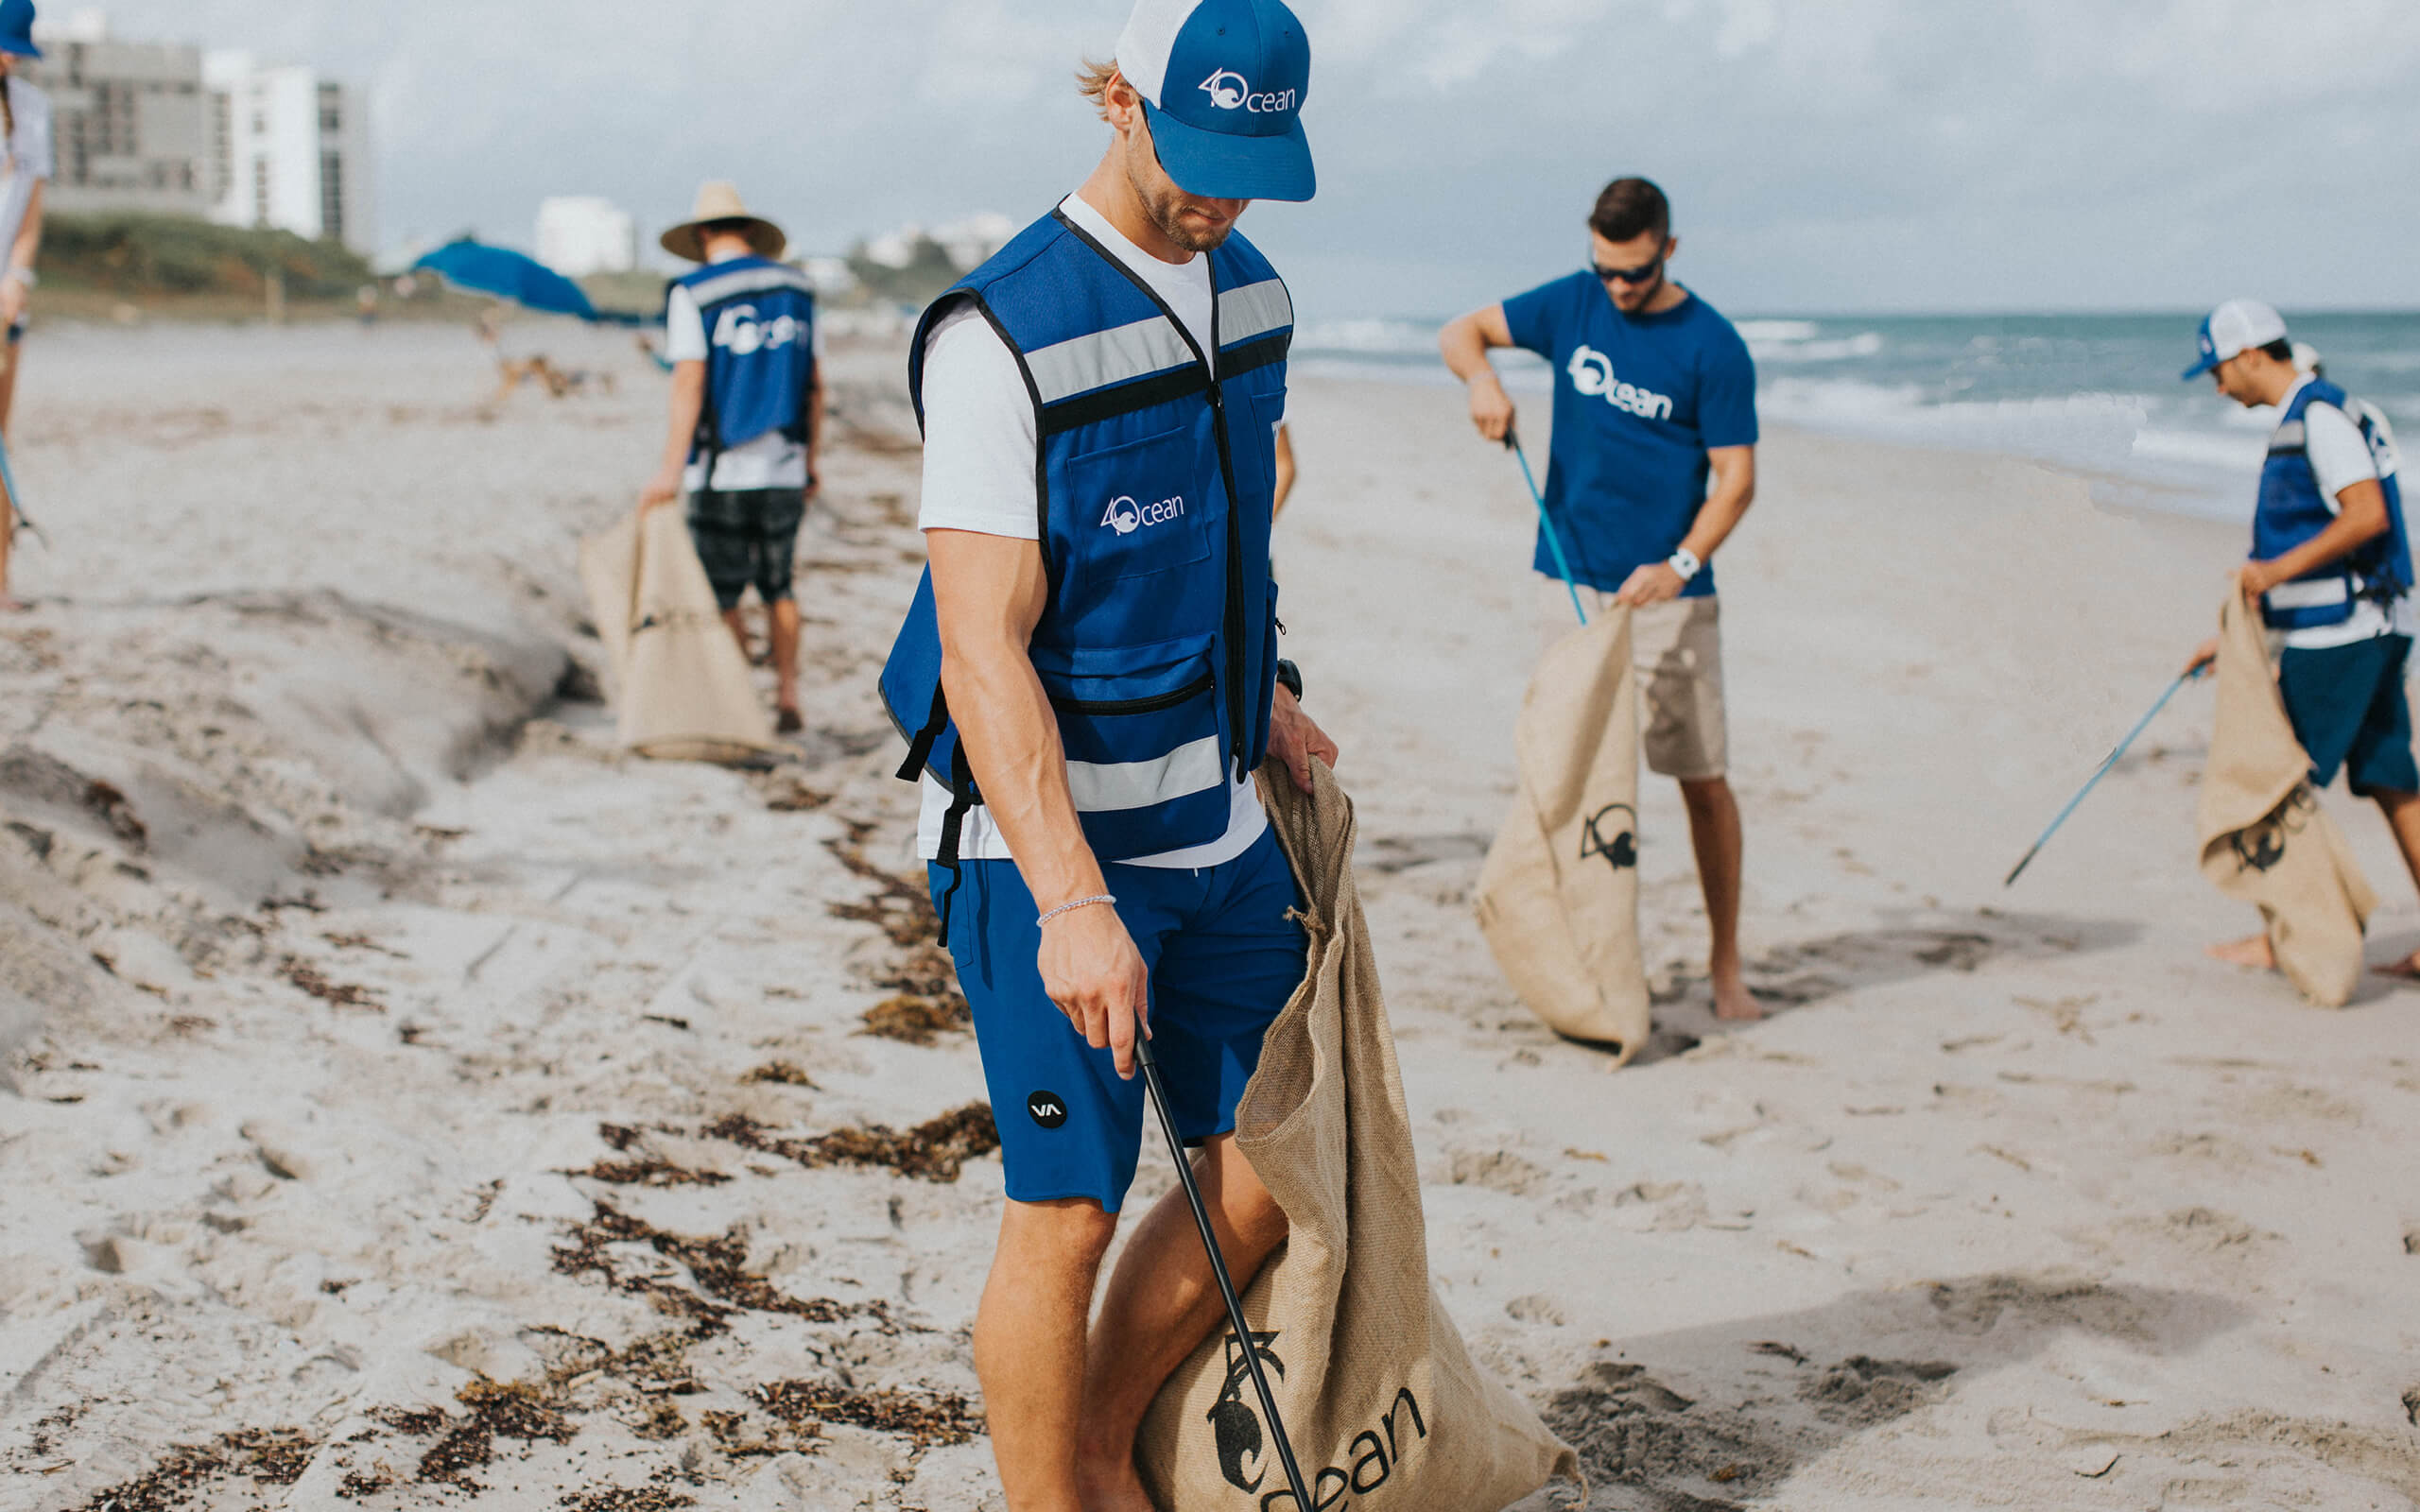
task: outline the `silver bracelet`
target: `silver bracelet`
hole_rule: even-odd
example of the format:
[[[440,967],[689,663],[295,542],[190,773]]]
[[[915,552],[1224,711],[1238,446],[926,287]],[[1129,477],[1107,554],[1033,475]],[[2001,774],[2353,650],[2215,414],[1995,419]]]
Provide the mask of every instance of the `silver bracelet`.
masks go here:
[[[1117,902],[1114,895],[1104,893],[1079,899],[1059,905],[1040,915],[1037,920],[1037,928],[1044,926],[1058,917],[1074,910],[1096,904],[1114,904]]]

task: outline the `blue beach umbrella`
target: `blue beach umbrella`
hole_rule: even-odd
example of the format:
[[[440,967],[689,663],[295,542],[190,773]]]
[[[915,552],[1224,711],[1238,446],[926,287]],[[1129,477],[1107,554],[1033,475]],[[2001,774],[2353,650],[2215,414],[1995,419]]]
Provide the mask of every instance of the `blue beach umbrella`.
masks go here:
[[[462,238],[428,253],[413,265],[413,271],[429,270],[458,288],[510,300],[540,313],[569,315],[593,323],[599,319],[599,313],[576,283],[525,254]]]

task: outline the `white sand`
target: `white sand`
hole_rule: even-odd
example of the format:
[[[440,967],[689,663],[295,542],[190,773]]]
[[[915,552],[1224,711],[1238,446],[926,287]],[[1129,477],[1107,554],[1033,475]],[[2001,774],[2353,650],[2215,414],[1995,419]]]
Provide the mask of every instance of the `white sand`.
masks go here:
[[[61,552],[19,558],[37,611],[0,629],[0,1043],[12,1049],[0,1135],[0,1507],[169,1506],[555,1507],[615,1486],[661,1493],[588,1505],[996,1507],[983,1443],[952,1442],[1000,1177],[994,1155],[942,1181],[745,1148],[743,1113],[772,1142],[935,1118],[984,1095],[970,1039],[920,1046],[859,1033],[865,1012],[932,974],[912,943],[911,802],[870,683],[915,570],[912,456],[847,449],[804,540],[810,730],[797,768],[765,777],[614,761],[601,708],[548,702],[581,638],[570,539],[620,510],[657,446],[661,387],[620,342],[525,327],[516,342],[619,374],[619,393],[482,409],[484,355],[457,332],[48,332],[35,351],[18,444],[22,478]],[[1778,436],[1765,449],[1764,501],[1724,560],[1736,768],[1752,842],[1748,939],[1774,1020],[1719,1037],[1705,1009],[1694,878],[1669,783],[1646,803],[1646,923],[1664,1033],[1648,1062],[1617,1074],[1540,1030],[1499,984],[1469,917],[1468,887],[1509,790],[1509,727],[1533,647],[1526,497],[1508,460],[1468,438],[1453,393],[1300,380],[1293,411],[1305,481],[1279,539],[1290,638],[1360,800],[1370,898],[1421,1140],[1438,1273],[1476,1345],[1583,1446],[1602,1507],[2394,1507],[2420,1504],[2420,1061],[2410,995],[2380,990],[2336,1015],[2198,956],[2203,941],[2250,927],[2193,872],[2191,811],[2207,695],[2187,694],[2012,895],[1997,879],[2198,638],[2236,531],[2095,513],[2073,484],[2018,464]],[[2389,904],[2372,934],[2377,959],[2420,944],[2420,910],[2378,823],[2331,795]],[[840,355],[850,414],[901,431],[891,352]],[[774,1410],[822,1392],[812,1439]],[[472,1416],[479,1379],[527,1386]],[[742,1078],[783,1061],[815,1085]]]

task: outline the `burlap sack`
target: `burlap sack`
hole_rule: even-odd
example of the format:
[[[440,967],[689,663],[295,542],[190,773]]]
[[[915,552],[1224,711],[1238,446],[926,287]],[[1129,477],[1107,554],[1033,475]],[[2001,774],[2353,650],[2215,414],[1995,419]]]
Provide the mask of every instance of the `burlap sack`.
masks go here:
[[[606,650],[620,746],[650,757],[668,760],[739,761],[773,747],[774,733],[739,647],[722,619],[680,508],[667,507],[635,512],[609,530],[579,542],[579,568],[595,624]]]
[[[1268,1032],[1258,1067],[1237,1106],[1236,1143],[1289,1217],[1289,1240],[1244,1295],[1245,1312],[1298,1459],[1318,1508],[1377,1507],[1411,1512],[1498,1512],[1559,1474],[1576,1474],[1576,1459],[1522,1400],[1478,1370],[1429,1281],[1419,1177],[1392,1039],[1351,868],[1356,830],[1350,802],[1323,766],[1307,797],[1273,764],[1261,773],[1261,795],[1305,893],[1311,947],[1307,978]],[[1232,1331],[1223,1322],[1164,1386],[1143,1426],[1137,1460],[1161,1512],[1297,1512]]]
[[[2198,804],[2202,871],[2223,893],[2259,906],[2278,965],[2307,998],[2324,1006],[2343,1006],[2361,979],[2365,921],[2378,904],[2338,825],[2326,815],[2308,781],[2309,760],[2296,740],[2282,702],[2256,614],[2232,593],[2221,610],[2216,719]]]
[[[1650,1029],[1650,998],[1637,939],[1637,695],[1632,662],[1630,610],[1615,606],[1548,646],[1532,675],[1516,729],[1519,789],[1480,869],[1477,907],[1481,931],[1506,977],[1530,1009],[1560,1034],[1610,1045],[1624,1063],[1644,1045]]]

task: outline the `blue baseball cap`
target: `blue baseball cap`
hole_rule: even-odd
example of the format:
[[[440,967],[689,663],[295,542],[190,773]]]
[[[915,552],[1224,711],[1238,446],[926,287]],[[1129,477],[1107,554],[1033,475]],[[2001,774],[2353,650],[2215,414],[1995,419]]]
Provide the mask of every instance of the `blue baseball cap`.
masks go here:
[[[2276,309],[2258,301],[2234,300],[2218,306],[2201,324],[2198,340],[2199,360],[2181,375],[2187,382],[2200,377],[2244,352],[2288,338],[2288,327]]]
[[[1310,57],[1306,34],[1293,12],[1278,0],[1140,0],[1115,51],[1119,72],[1140,94],[1161,164],[1181,189],[1203,198],[1305,201],[1315,195],[1316,176],[1300,112],[1307,92]]]
[[[0,52],[39,60],[43,56],[31,35],[36,10],[34,0],[0,0]]]

